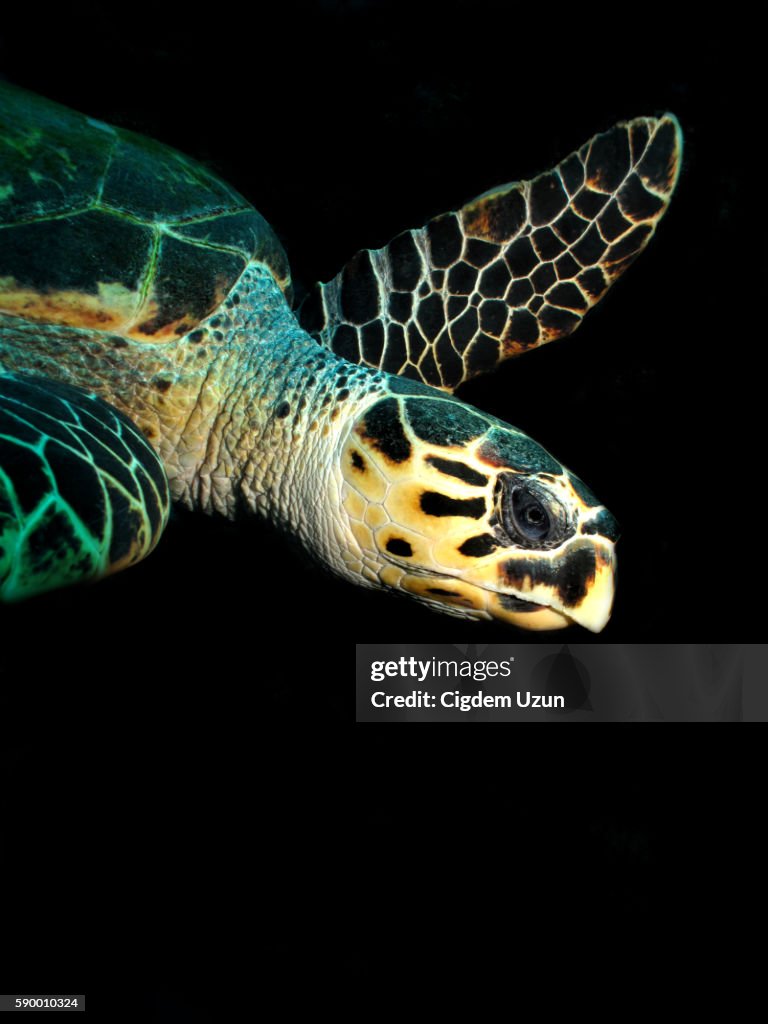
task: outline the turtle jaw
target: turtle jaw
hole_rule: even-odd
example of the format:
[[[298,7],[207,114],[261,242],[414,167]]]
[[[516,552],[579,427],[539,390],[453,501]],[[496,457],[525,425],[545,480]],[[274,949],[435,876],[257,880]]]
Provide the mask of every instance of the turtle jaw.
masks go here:
[[[420,570],[416,575],[412,567],[389,555],[384,556],[388,565],[379,575],[381,582],[455,616],[497,620],[530,631],[551,631],[578,625],[594,633],[601,632],[610,618],[615,588],[614,542],[604,537],[590,538],[578,537],[558,551],[531,552],[507,549],[499,555],[487,557],[471,569],[461,573],[434,566],[431,571]]]
[[[516,604],[504,603],[498,597],[508,597],[508,595],[494,595],[494,592],[489,592],[489,609],[493,617],[519,628],[529,631],[553,631],[569,627],[574,623],[560,612],[546,606],[523,601],[519,599],[511,598]]]
[[[594,633],[602,632],[610,618],[615,592],[616,565],[613,542],[602,539],[598,542],[572,544],[573,551],[562,559],[561,568],[554,571],[540,559],[510,558],[498,563],[497,570],[501,586],[492,588],[488,601],[488,610],[494,617],[508,621],[519,627],[531,630],[557,629],[577,624]],[[510,592],[509,585],[515,585],[515,590]]]

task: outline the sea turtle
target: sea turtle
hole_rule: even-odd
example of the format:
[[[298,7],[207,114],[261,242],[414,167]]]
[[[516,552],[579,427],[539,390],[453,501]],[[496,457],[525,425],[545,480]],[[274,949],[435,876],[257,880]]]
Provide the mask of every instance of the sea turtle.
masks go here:
[[[609,619],[614,587],[616,521],[581,481],[525,433],[455,399],[451,393],[461,382],[505,359],[570,333],[647,243],[669,202],[680,167],[681,133],[673,115],[635,118],[596,136],[546,174],[494,189],[373,251],[363,250],[294,313],[288,262],[275,233],[245,199],[198,163],[163,145],[85,116],[6,84],[0,84],[0,598],[11,601],[122,570],[151,552],[167,523],[171,501],[228,517],[251,513],[269,518],[333,571],[364,586],[390,588],[455,616],[499,619],[533,630],[577,623],[598,632]]]

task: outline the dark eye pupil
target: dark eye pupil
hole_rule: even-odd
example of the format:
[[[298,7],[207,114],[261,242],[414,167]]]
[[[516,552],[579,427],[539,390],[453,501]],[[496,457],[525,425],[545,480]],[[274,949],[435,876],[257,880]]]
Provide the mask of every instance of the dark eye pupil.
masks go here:
[[[529,486],[519,485],[512,490],[510,503],[507,507],[511,515],[510,527],[521,539],[534,545],[538,542],[547,540],[553,525],[552,520],[545,505],[537,496],[532,493]]]
[[[569,523],[567,511],[551,488],[534,478],[521,474],[504,474],[499,476],[495,496],[496,509],[501,520],[501,524],[512,545],[535,550],[548,550],[558,546],[564,538],[573,534],[575,528]]]

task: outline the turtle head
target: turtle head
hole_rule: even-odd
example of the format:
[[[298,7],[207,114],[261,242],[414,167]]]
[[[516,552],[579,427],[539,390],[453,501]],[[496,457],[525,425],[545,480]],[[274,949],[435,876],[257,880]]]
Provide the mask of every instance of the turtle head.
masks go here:
[[[342,500],[356,548],[347,565],[360,564],[360,572],[371,582],[396,589],[445,612],[462,617],[501,619],[528,630],[560,629],[575,622],[597,633],[607,624],[613,600],[615,568],[614,545],[619,533],[614,519],[581,482],[527,435],[438,391],[400,378],[390,381],[391,394],[378,400],[353,422],[342,449]]]

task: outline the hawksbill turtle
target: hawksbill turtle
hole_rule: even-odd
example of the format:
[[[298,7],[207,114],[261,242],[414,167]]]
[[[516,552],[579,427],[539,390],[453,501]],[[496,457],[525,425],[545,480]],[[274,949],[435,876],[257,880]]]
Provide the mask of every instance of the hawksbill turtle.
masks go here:
[[[361,250],[330,283],[319,284],[294,311],[288,261],[276,234],[250,203],[203,166],[166,146],[0,82],[0,599],[11,601],[114,573],[149,555],[168,521],[171,502],[232,518],[250,514],[269,518],[336,574],[364,586],[391,589],[454,616],[502,620],[527,629],[555,629],[575,622],[597,632],[608,622],[614,593],[616,521],[585,484],[524,432],[458,400],[451,394],[462,382],[528,350],[569,334],[647,244],[669,203],[680,169],[682,139],[675,116],[638,117],[597,135],[547,173],[493,189],[374,250]]]

